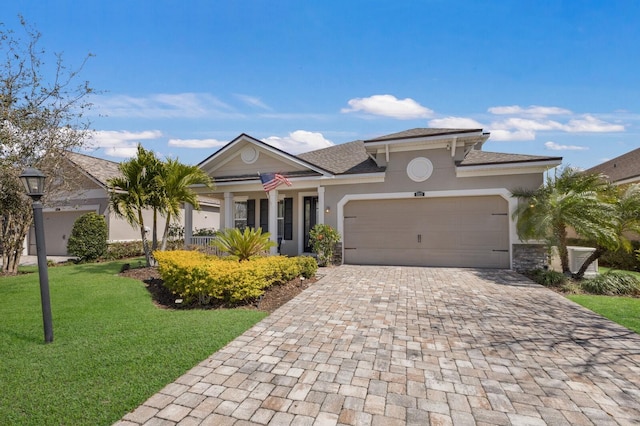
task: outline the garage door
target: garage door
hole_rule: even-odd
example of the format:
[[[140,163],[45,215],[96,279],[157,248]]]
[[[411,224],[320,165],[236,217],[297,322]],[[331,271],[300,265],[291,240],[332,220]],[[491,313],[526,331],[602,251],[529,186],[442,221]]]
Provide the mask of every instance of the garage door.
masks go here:
[[[45,242],[47,255],[54,256],[63,256],[67,255],[67,243],[76,219],[88,211],[74,211],[43,212],[43,216],[45,235]],[[32,235],[30,247],[30,254],[36,255],[35,236]]]
[[[508,205],[506,200],[497,196],[476,197],[425,198],[386,200],[349,201],[344,207],[344,249],[345,263],[357,264],[406,265],[495,268],[509,268]]]

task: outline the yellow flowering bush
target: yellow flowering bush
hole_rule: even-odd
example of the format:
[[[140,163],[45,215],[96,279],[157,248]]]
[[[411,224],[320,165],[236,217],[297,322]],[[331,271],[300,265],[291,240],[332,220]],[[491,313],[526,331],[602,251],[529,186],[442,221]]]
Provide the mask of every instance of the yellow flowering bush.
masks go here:
[[[245,262],[240,262],[229,259],[221,258],[194,251],[176,250],[178,251],[159,251],[154,253],[155,258],[158,262],[158,268],[165,286],[175,294],[184,299],[184,303],[197,303],[205,306],[213,299],[222,300],[229,303],[234,303],[258,297],[262,295],[265,289],[272,285],[285,282],[300,276],[307,278],[314,276],[317,269],[317,264],[313,258],[305,257],[295,257],[291,258],[280,256],[261,257]]]

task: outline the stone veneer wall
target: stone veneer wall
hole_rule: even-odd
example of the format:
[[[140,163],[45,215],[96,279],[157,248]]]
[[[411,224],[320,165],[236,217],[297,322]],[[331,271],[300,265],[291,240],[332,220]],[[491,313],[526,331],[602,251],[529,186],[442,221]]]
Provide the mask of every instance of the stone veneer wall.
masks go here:
[[[342,242],[337,242],[334,247],[334,251],[333,255],[332,264],[336,265],[340,265],[343,263],[342,254]]]
[[[546,246],[541,244],[513,244],[513,270],[520,272],[537,269],[543,269],[549,266]]]

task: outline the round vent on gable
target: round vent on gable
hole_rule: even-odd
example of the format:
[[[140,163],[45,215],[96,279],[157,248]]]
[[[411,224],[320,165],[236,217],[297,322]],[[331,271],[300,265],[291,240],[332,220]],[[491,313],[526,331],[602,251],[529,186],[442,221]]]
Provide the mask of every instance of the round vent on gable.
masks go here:
[[[258,160],[259,155],[259,151],[254,147],[252,146],[248,146],[241,151],[241,157],[242,161],[246,164],[251,164]]]
[[[407,174],[410,179],[416,182],[422,182],[428,179],[431,175],[433,171],[433,166],[432,162],[428,159],[424,157],[417,157],[410,161],[407,167]]]

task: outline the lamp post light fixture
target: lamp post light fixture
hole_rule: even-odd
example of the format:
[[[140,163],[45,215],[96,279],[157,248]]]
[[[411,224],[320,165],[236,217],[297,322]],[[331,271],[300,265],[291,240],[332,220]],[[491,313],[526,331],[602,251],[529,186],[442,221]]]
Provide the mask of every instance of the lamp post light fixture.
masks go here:
[[[53,341],[53,330],[49,286],[48,271],[46,255],[45,239],[44,235],[43,206],[40,200],[44,194],[45,183],[46,175],[39,170],[32,168],[26,168],[20,176],[27,193],[32,199],[32,204],[34,220],[40,287],[44,329],[45,343],[49,343]]]

